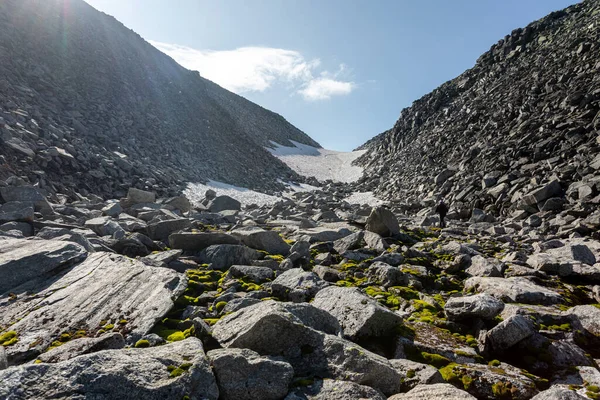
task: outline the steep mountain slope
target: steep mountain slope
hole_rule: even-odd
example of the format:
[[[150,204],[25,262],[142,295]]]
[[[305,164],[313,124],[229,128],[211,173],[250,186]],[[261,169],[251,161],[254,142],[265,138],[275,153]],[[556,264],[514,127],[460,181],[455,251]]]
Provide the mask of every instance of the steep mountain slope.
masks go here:
[[[296,178],[295,173],[264,149],[271,141],[290,146],[290,140],[318,147],[318,143],[277,115],[230,92],[182,67],[113,18],[96,10],[81,0],[3,0],[0,4],[0,108],[0,180],[11,174],[27,175],[32,182],[63,193],[88,192],[110,195],[132,185],[174,189],[182,183],[212,178],[248,187],[271,189],[277,178]]]
[[[524,216],[523,209],[531,213],[543,209],[547,198],[555,198],[545,209],[559,209],[565,200],[570,208],[597,208],[600,185],[600,136],[600,1],[587,0],[562,11],[555,12],[523,29],[516,29],[479,58],[473,68],[419,99],[409,108],[403,110],[393,129],[378,136],[364,146],[369,151],[356,162],[367,168],[360,187],[401,203],[414,210],[430,205],[439,196],[444,196],[458,208],[484,207],[496,213]],[[526,194],[541,187],[546,187],[546,191],[534,200]],[[548,185],[555,179],[560,185]]]

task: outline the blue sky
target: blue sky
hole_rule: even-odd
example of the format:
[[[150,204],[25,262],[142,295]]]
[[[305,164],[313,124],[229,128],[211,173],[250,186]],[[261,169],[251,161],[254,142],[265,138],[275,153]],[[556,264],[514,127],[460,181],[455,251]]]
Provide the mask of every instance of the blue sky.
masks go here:
[[[113,16],[190,69],[197,69],[205,77],[283,116],[326,148],[348,152],[377,134],[392,127],[403,108],[441,84],[472,67],[479,56],[512,30],[572,4],[576,0],[412,0],[85,0],[93,6]]]

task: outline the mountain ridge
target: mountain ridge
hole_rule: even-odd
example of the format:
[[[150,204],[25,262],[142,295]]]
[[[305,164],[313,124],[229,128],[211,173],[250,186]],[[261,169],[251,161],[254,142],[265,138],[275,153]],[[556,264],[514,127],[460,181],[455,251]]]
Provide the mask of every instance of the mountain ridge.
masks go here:
[[[522,201],[528,193],[553,180],[558,180],[569,204],[579,207],[581,202],[596,204],[598,190],[594,159],[598,152],[598,141],[600,87],[597,76],[600,65],[598,39],[600,35],[598,20],[600,5],[599,1],[587,0],[533,22],[526,27],[513,30],[481,56],[472,68],[415,101],[411,107],[405,108],[392,129],[374,138],[362,147],[369,150],[355,162],[365,168],[365,174],[358,187],[363,190],[374,190],[382,197],[396,201],[415,211],[429,206],[440,197],[445,197],[459,208],[469,210],[475,203],[498,215],[513,215],[526,208]],[[579,197],[579,187],[584,187],[585,196]]]
[[[30,181],[51,191],[72,194],[78,192],[105,195],[123,194],[129,186],[153,189],[167,188],[174,193],[188,182],[212,179],[269,191],[278,187],[277,179],[300,179],[297,175],[267,151],[271,140],[290,145],[289,139],[317,147],[321,146],[279,115],[251,102],[184,68],[112,17],[100,12],[81,0],[51,1],[29,0],[23,1],[7,0],[0,5],[0,53],[8,55],[0,66],[0,86],[2,117],[0,127],[4,162],[0,164],[0,179],[14,174],[28,177]],[[63,180],[65,173],[72,177]]]

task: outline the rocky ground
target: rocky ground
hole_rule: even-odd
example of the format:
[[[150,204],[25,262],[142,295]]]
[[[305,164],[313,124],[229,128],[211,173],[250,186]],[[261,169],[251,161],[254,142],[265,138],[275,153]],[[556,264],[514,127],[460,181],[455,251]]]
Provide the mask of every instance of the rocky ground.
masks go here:
[[[524,219],[507,218],[497,222],[482,210],[475,210],[469,220],[455,215],[445,230],[421,224],[435,222],[433,217],[415,219],[394,208],[352,205],[342,200],[352,191],[346,184],[328,184],[317,191],[298,193],[272,206],[241,206],[237,200],[208,191],[201,204],[191,204],[185,197],[157,198],[154,193],[131,188],[124,199],[103,201],[93,195],[71,203],[60,196],[48,197],[15,177],[0,186],[0,398],[15,399],[47,398],[246,399],[559,399],[600,398],[600,346],[600,243],[596,234],[600,225],[600,210],[580,217],[567,212],[538,213]]]

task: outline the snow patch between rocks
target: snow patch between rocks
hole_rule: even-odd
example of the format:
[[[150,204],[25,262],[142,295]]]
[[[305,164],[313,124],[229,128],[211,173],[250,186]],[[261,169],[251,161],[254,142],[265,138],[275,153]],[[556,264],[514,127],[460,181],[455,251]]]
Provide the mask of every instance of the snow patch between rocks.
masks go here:
[[[246,188],[232,185],[217,181],[210,180],[205,184],[197,183],[189,184],[184,193],[187,198],[194,203],[199,203],[204,199],[206,191],[210,189],[215,191],[218,196],[223,195],[229,196],[239,201],[243,205],[255,204],[260,206],[265,205],[270,205],[274,204],[278,201],[282,200],[282,197],[275,196],[270,195],[251,190]],[[284,183],[291,192],[304,192],[317,190],[318,187],[305,184],[299,184],[280,181]],[[283,197],[287,197],[285,193]]]
[[[292,141],[295,147],[291,147],[283,146],[271,140],[272,148],[267,147],[268,151],[285,163],[293,170],[301,175],[309,177],[313,176],[321,181],[329,179],[339,182],[344,182],[349,183],[357,180],[363,175],[363,168],[351,165],[353,161],[366,152],[366,150],[350,152],[341,152],[319,148]]]

